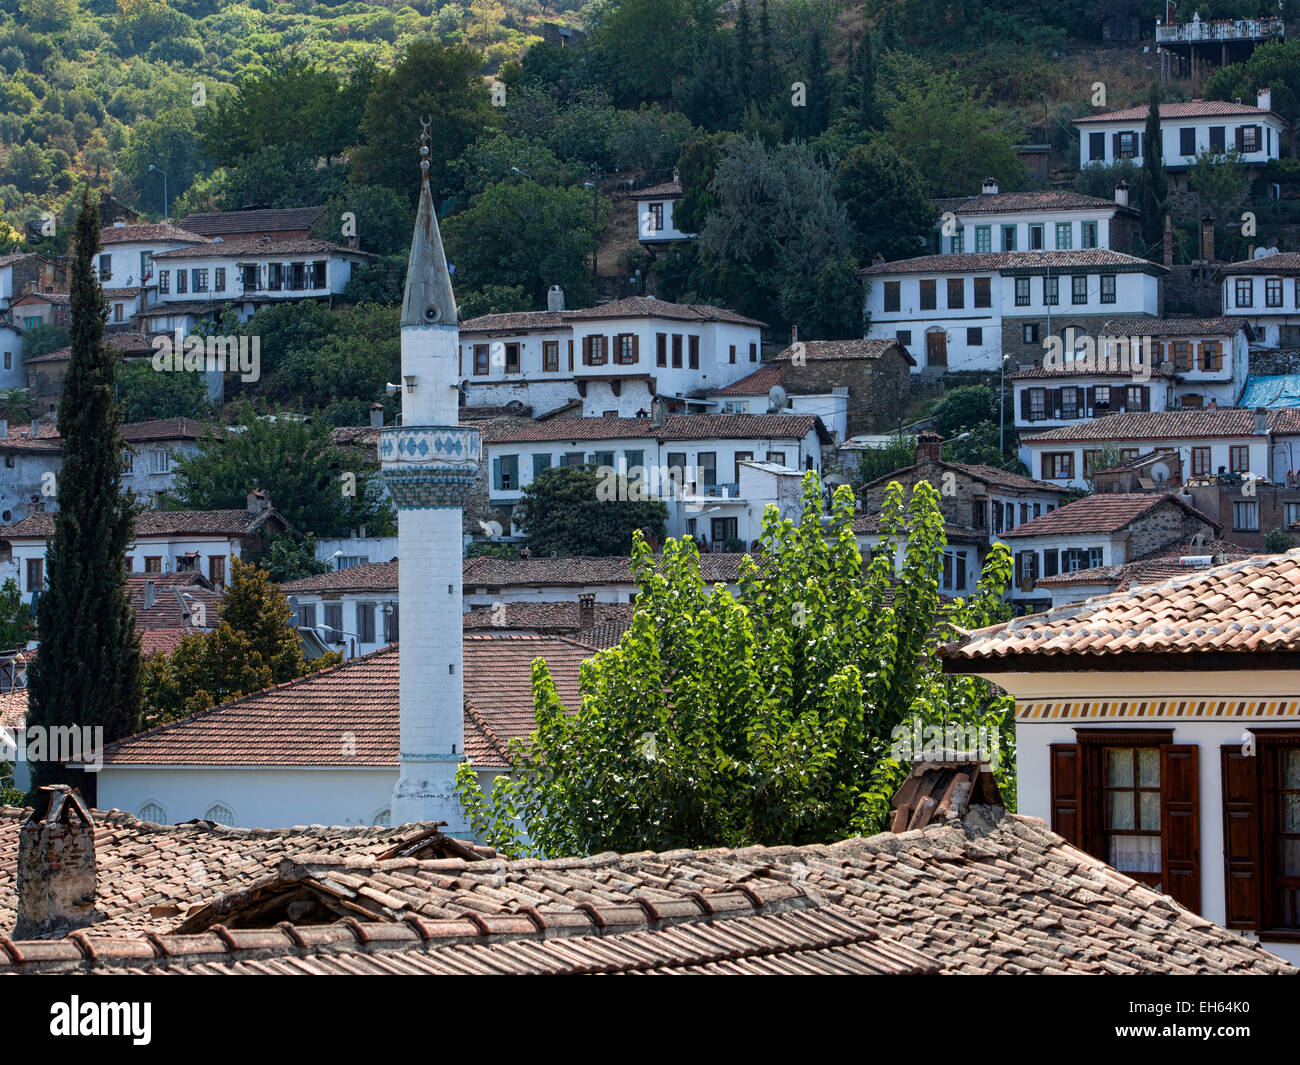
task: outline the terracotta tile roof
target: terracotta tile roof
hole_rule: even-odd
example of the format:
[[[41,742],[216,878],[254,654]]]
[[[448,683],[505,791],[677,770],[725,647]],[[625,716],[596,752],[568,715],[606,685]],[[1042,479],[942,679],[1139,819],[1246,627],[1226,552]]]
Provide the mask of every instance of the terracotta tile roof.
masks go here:
[[[1221,115],[1233,115],[1262,117],[1271,113],[1256,106],[1226,101],[1193,100],[1184,102],[1162,103],[1159,107],[1159,116],[1162,122],[1170,119],[1191,118]],[[1130,108],[1083,117],[1072,121],[1076,125],[1116,122],[1145,122],[1150,107],[1146,104]]]
[[[1117,356],[1108,366],[1105,358],[1091,359],[1079,359],[1052,366],[1039,366],[1023,369],[1006,375],[1007,380],[1034,380],[1095,377],[1118,379],[1132,379],[1133,370],[1124,366]],[[1173,379],[1175,375],[1153,367],[1150,373],[1151,377],[1157,379]]]
[[[169,302],[152,305],[141,309],[132,316],[134,320],[142,321],[185,314],[195,315],[216,314],[237,301],[230,299],[219,299]]]
[[[183,614],[188,611],[181,598],[183,593],[204,604],[207,626],[212,627],[219,623],[222,595],[214,590],[208,581],[198,573],[147,574],[134,572],[127,575],[127,589],[129,600],[136,613],[136,627],[141,630],[184,630]],[[144,605],[147,581],[154,584],[154,605],[147,610]]]
[[[780,384],[781,369],[772,365],[765,365],[746,376],[724,387],[710,392],[711,396],[750,396],[755,395],[766,396],[773,386]]]
[[[195,258],[225,258],[294,255],[337,255],[367,259],[376,259],[375,255],[342,245],[316,239],[274,240],[260,238],[255,240],[237,241],[215,241],[199,246],[186,247],[159,253],[153,257],[155,261],[166,261]]]
[[[399,650],[392,646],[109,744],[104,751],[105,765],[280,766],[397,767],[399,748]],[[469,635],[464,638],[465,753],[475,767],[506,767],[506,745],[513,738],[526,736],[535,726],[530,664],[539,656],[547,661],[562,702],[577,709],[579,664],[594,654],[592,648],[561,636]]]
[[[134,531],[135,537],[189,535],[239,537],[251,535],[277,512],[270,510],[254,514],[244,510],[231,509],[210,511],[179,511],[145,510],[137,516]],[[0,527],[0,539],[47,538],[53,535],[55,514],[43,511],[30,514],[21,521]]]
[[[617,418],[583,417],[579,418],[559,418],[546,421],[507,425],[494,425],[483,430],[482,439],[485,444],[525,442],[614,440],[629,439],[654,439],[658,431],[649,418]]]
[[[272,874],[283,858],[378,856],[407,848],[441,857],[453,852],[450,841],[427,822],[394,827],[300,827],[285,829],[239,829],[198,821],[168,827],[141,821],[129,814],[114,810],[93,813],[96,822],[95,843],[98,867],[97,906],[105,918],[93,926],[95,935],[140,935],[172,929],[187,910],[225,893],[250,885]],[[16,872],[19,825],[29,811],[0,805],[0,930],[12,931],[16,916]]]
[[[966,541],[985,543],[988,539],[987,531],[974,528],[961,526],[945,522],[944,527],[945,536],[949,542]],[[855,534],[874,535],[880,533],[880,514],[861,514],[854,519],[851,528]]]
[[[44,257],[32,252],[14,252],[6,255],[0,256],[0,270],[30,258],[41,258],[44,262]]]
[[[1091,494],[1033,519],[1000,534],[1001,539],[1089,534],[1114,534],[1163,505],[1170,504],[1219,531],[1221,524],[1182,501],[1175,493]]]
[[[816,431],[824,444],[830,442],[830,436],[818,416],[786,413],[770,414],[704,414],[670,415],[656,435],[665,442],[716,438],[725,439],[773,439],[800,440],[810,432]]]
[[[192,634],[194,630],[182,628],[153,628],[140,632],[140,640],[141,654],[145,657],[157,653],[170,654],[178,648],[185,637]]]
[[[521,311],[484,315],[463,321],[460,325],[460,333],[464,335],[480,333],[487,334],[491,333],[528,332],[565,328],[564,312],[538,311]]]
[[[631,559],[623,556],[508,559],[482,556],[466,560],[463,569],[463,586],[468,590],[474,587],[498,587],[540,585],[561,585],[636,584]],[[706,583],[733,583],[739,579],[740,560],[745,556],[740,553],[704,553],[699,556],[701,575]]]
[[[1269,652],[1300,651],[1300,551],[1285,554],[1253,557],[1196,572],[1170,581],[1098,597],[976,631],[939,649],[954,671],[975,662],[982,669],[1000,659],[1006,665],[1026,654],[1120,659],[1128,655],[1163,655],[1164,668],[1176,668],[1173,655],[1219,651],[1232,657]]]
[[[868,276],[897,274],[930,273],[940,274],[960,272],[981,271],[1010,273],[1044,271],[1047,267],[1062,271],[1103,268],[1117,272],[1139,271],[1158,274],[1168,272],[1163,266],[1129,255],[1104,249],[1060,251],[1031,251],[992,253],[965,253],[942,255],[930,255],[877,264],[863,269],[861,273]]]
[[[1022,437],[1022,443],[1067,441],[1152,440],[1170,440],[1254,435],[1254,412],[1250,409],[1221,407],[1217,409],[1183,410],[1155,412],[1135,412],[1114,414]],[[1300,409],[1285,408],[1267,411],[1269,431],[1276,435],[1300,434]]]
[[[153,354],[152,336],[140,332],[124,331],[105,335],[105,341],[125,356]],[[66,347],[38,356],[23,360],[25,365],[35,365],[68,361],[71,357],[71,347]]]
[[[647,317],[683,321],[706,322],[721,322],[766,328],[766,323],[751,319],[724,308],[701,304],[679,304],[648,297],[633,296],[593,307],[562,312],[566,321],[582,321],[596,319],[635,318]]]
[[[324,210],[324,205],[293,208],[240,210],[222,212],[192,213],[181,220],[180,225],[192,232],[210,237],[239,233],[259,233],[291,230],[310,229]]]
[[[1203,919],[1065,842],[1038,820],[975,804],[962,819],[828,845],[726,848],[523,861],[353,857],[286,854],[272,878],[238,884],[218,899],[207,893],[174,932],[150,941],[100,939],[92,929],[53,943],[0,944],[0,971],[259,973],[770,973],[1131,974],[1290,973],[1296,970],[1254,942]],[[290,904],[324,921],[345,912],[354,920],[329,924],[282,925]]]
[[[1041,481],[985,464],[970,464],[941,461],[930,465],[966,475],[991,486],[1010,491],[1040,493],[1046,492],[1057,495],[1066,494],[1068,490],[1045,481]],[[863,490],[885,485],[901,476],[910,477],[919,469],[914,463],[877,478],[865,486]]]
[[[610,622],[621,623],[624,629],[631,625],[632,603],[594,603],[590,618],[583,619],[580,604],[575,600],[547,602],[509,602],[500,604],[503,609],[479,608],[468,611],[463,616],[463,631],[491,634],[494,629],[529,630],[545,634],[571,634]]]
[[[1036,586],[1052,588],[1079,585],[1110,584],[1112,591],[1127,591],[1134,582],[1140,585],[1156,584],[1182,577],[1195,570],[1250,557],[1254,552],[1238,545],[1216,540],[1208,540],[1198,544],[1187,542],[1166,546],[1128,563],[1089,568],[1037,579]],[[1182,557],[1210,557],[1214,561],[1206,565],[1189,566],[1178,562]]]
[[[1300,273],[1300,252],[1282,252],[1277,254],[1235,262],[1221,266],[1216,272],[1216,280],[1226,275],[1235,274],[1287,274]],[[1267,311],[1269,308],[1257,308],[1256,311]]]
[[[286,594],[321,592],[351,592],[394,591],[398,590],[398,563],[395,559],[387,562],[368,563],[292,581],[281,583],[281,591]]]
[[[210,238],[199,233],[165,223],[154,224],[132,224],[103,227],[100,232],[100,241],[102,245],[132,242],[149,242],[160,241],[189,242],[195,244],[210,244]]]
[[[916,361],[896,339],[853,339],[829,341],[814,340],[801,342],[804,356],[808,361],[876,360],[892,349],[896,349],[910,365],[916,365]],[[796,348],[791,344],[772,359],[777,362],[789,362]]]
[[[680,181],[672,181],[648,187],[632,193],[628,198],[634,201],[639,201],[659,199],[679,198],[684,195],[683,187]]]
[[[27,709],[28,695],[26,688],[22,688],[0,693],[0,728],[12,730],[23,727]],[[0,926],[3,926],[3,920],[0,920]]]
[[[24,303],[29,300],[37,300],[59,305],[70,304],[70,294],[59,292],[30,292],[14,300],[14,305]]]
[[[366,426],[342,426],[331,429],[331,443],[340,446],[354,446],[358,445],[372,447],[377,446],[380,430]]]
[[[950,211],[961,214],[975,214],[1049,211],[1054,210],[1107,209],[1136,213],[1110,199],[1103,199],[1068,190],[1044,190],[1040,191],[979,194],[963,197],[939,198],[933,201],[938,211]]]
[[[1197,318],[1160,318],[1140,317],[1118,318],[1109,320],[1102,325],[1100,336],[1122,336],[1143,335],[1158,338],[1181,336],[1208,336],[1231,337],[1245,328],[1246,324],[1242,319],[1226,316],[1214,316]]]

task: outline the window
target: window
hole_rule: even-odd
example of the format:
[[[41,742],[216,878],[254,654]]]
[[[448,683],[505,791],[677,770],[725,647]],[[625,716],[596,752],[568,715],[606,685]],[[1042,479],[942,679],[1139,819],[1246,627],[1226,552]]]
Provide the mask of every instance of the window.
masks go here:
[[[1243,153],[1256,152],[1260,150],[1260,126],[1240,126],[1237,131],[1238,137],[1238,150]]]
[[[958,226],[951,238],[951,253],[958,254],[964,253],[964,242],[965,226]]]
[[[706,486],[717,486],[716,452],[700,452],[697,457],[697,464],[701,470],[702,484]]]
[[[208,274],[209,272],[207,268],[194,268],[192,271],[192,291],[195,293],[204,293],[208,291]]]
[[[656,365],[660,367],[667,367],[667,334],[659,333],[656,336]]]
[[[162,572],[162,560],[161,556],[146,556],[144,559],[144,572],[148,574],[152,573],[154,574]]]
[[[121,472],[125,475],[131,475],[134,471],[134,454],[129,450],[124,450],[122,456],[122,463]]]
[[[733,481],[738,484],[740,480],[740,467],[742,462],[753,461],[753,452],[747,451],[743,452],[739,451],[735,453],[734,462],[734,476]]]
[[[592,454],[591,464],[598,468],[605,467],[610,469],[614,468],[615,454],[613,451],[597,451]]]
[[[1300,520],[1300,503],[1286,503],[1284,506],[1284,526],[1288,527],[1294,523]]]
[[[1105,137],[1104,132],[1091,132],[1089,135],[1089,161],[1102,161],[1105,157]]]
[[[758,346],[756,342],[751,342],[749,345],[749,361],[753,363],[758,361]]]
[[[1044,303],[1050,306],[1059,304],[1059,276],[1044,276],[1043,281]]]
[[[1208,340],[1201,343],[1201,370],[1209,372],[1218,371],[1223,368],[1223,354],[1221,342]]]
[[[1017,250],[1016,246],[1017,242],[1017,237],[1016,232],[1018,228],[1014,225],[1002,225],[1002,250],[1005,252]]]
[[[729,345],[729,363],[734,365],[737,361],[736,345]]]
[[[221,586],[225,584],[226,574],[226,557],[223,555],[213,555],[208,558],[209,580],[215,585]]]
[[[683,336],[679,334],[672,334],[672,367],[681,369],[682,365]]]
[[[1250,470],[1249,456],[1249,445],[1234,445],[1229,447],[1229,473],[1244,473]]]
[[[1211,471],[1211,447],[1192,447],[1191,452],[1192,477],[1201,477],[1208,476]]]
[[[1028,416],[1030,421],[1044,420],[1047,416],[1046,403],[1046,388],[1032,388],[1027,390],[1028,398]]]
[[[1133,158],[1137,153],[1137,134],[1133,131],[1126,131],[1115,134],[1117,147],[1116,154],[1117,158]]]
[[[188,273],[183,269],[178,269],[176,273],[176,294],[185,294],[188,290]]]
[[[473,373],[476,375],[487,375],[489,372],[489,346],[485,345],[475,345],[473,349]]]
[[[1225,154],[1226,148],[1225,126],[1212,126],[1209,130],[1209,146],[1212,153],[1216,155],[1220,155]]]
[[[158,277],[158,289],[160,294],[168,294],[170,290],[170,270],[160,270]]]
[[[357,603],[357,638],[359,643],[375,643],[376,630],[375,623],[375,605],[371,603]]]
[[[911,330],[900,330],[896,332],[896,338],[899,343],[904,346],[910,345],[912,341],[912,334]]]
[[[1111,403],[1111,390],[1110,386],[1096,386],[1093,391],[1093,409],[1094,413],[1098,413],[1109,412]]]
[[[653,222],[652,230],[661,231],[664,229],[664,205],[661,203],[653,203],[648,205],[649,213]]]
[[[973,500],[971,505],[972,509],[972,527],[979,530],[986,530],[988,522],[987,507],[987,501],[983,500]]]
[[[152,474],[166,474],[170,472],[170,463],[171,457],[169,452],[159,449],[154,449],[149,452],[149,472]]]
[[[785,453],[782,451],[770,451],[766,453],[765,461],[785,466]]]
[[[607,346],[608,338],[602,335],[588,335],[583,338],[583,365],[605,365],[608,359]]]
[[[887,312],[899,312],[901,305],[901,301],[900,294],[901,286],[900,282],[894,281],[888,281],[884,283],[884,310]]]
[[[1086,275],[1075,275],[1071,277],[1072,300],[1072,304],[1077,305],[1086,304],[1088,299],[1088,280]]]
[[[716,543],[724,543],[738,538],[738,520],[735,516],[725,518],[713,518],[711,522],[712,541]]]
[[[496,457],[493,461],[493,489],[500,491],[513,491],[519,489],[518,470],[518,455],[509,455]]]
[[[967,345],[975,347],[982,346],[983,342],[982,335],[982,327],[968,327],[966,331]]]
[[[383,628],[384,632],[383,639],[385,644],[391,644],[399,641],[399,604],[395,603],[385,604],[383,609],[384,623]]]
[[[43,559],[27,559],[26,564],[26,587],[29,592],[39,592],[43,583]]]
[[[1236,278],[1235,283],[1235,305],[1240,308],[1253,306],[1253,278]]]
[[[923,310],[932,310],[937,308],[937,281],[931,280],[920,280],[920,308]]]
[[[520,343],[509,343],[505,345],[505,373],[518,373],[520,370]]]
[[[1072,479],[1074,475],[1074,452],[1048,453],[1042,455],[1042,476],[1046,479]]]
[[[1085,249],[1095,249],[1098,245],[1098,240],[1097,236],[1098,226],[1097,222],[1093,221],[1086,221],[1081,223],[1081,247]]]
[[[316,629],[316,605],[314,604],[299,604],[298,609],[298,619],[297,624],[299,628]]]
[[[1234,531],[1242,531],[1255,532],[1259,530],[1259,522],[1258,503],[1254,501],[1233,501],[1233,525]]]
[[[1290,730],[1253,730],[1257,749],[1244,754],[1241,743],[1221,748],[1225,826],[1226,924],[1235,928],[1292,930],[1300,928],[1300,734]]]
[[[1038,580],[1038,555],[1036,551],[1021,551],[1015,555],[1015,578],[1018,584],[1031,587]]]
[[[574,453],[566,453],[562,456],[560,464],[563,467],[583,467],[586,463],[586,456],[585,452],[576,452]]]
[[[1037,344],[1039,341],[1039,325],[1035,323],[1022,324],[1022,343],[1027,344]],[[1028,279],[1025,279],[1027,284]]]
[[[991,279],[987,277],[978,277],[973,279],[973,306],[977,308],[988,308],[992,306],[991,295]]]
[[[559,341],[543,341],[543,372],[559,372]]]
[[[339,644],[343,642],[342,615],[342,603],[324,604],[324,629],[323,638],[326,643]]]
[[[225,267],[218,267],[214,269],[214,291],[220,292],[224,292],[226,287],[226,271]]]
[[[639,355],[638,348],[638,337],[634,334],[620,334],[614,338],[615,344],[615,363],[622,365],[631,365],[637,363]]]
[[[552,467],[552,457],[550,453],[536,453],[531,456],[532,466],[532,471],[534,479],[541,473]]]
[[[951,592],[963,592],[967,590],[967,573],[968,561],[965,552],[948,550],[944,552],[943,559],[942,582],[941,586],[943,590]]]
[[[1265,281],[1265,306],[1271,308],[1283,306],[1282,289],[1282,280],[1279,278],[1267,278]]]
[[[149,802],[139,809],[138,819],[158,824],[168,824],[166,810],[159,803]]]
[[[1102,778],[1102,802],[1106,859],[1115,869],[1145,880],[1161,873],[1160,801],[1160,752],[1158,747],[1108,747],[1103,749],[1104,774]]]
[[[1125,387],[1125,407],[1128,412],[1149,410],[1149,389],[1144,386],[1131,385]]]
[[[1116,275],[1100,275],[1100,302],[1103,304],[1112,304],[1116,302]]]
[[[1030,292],[1030,278],[1026,277],[1017,277],[1015,280],[1015,306],[1027,306],[1031,303]]]
[[[700,365],[700,339],[698,335],[691,335],[688,339],[688,364],[690,369],[699,369]]]
[[[203,814],[203,819],[223,825],[231,826],[235,825],[235,815],[229,806],[222,803],[215,803]]]
[[[1184,157],[1191,157],[1196,155],[1196,149],[1195,145],[1196,137],[1196,132],[1195,128],[1180,128],[1179,133],[1179,154]]]
[[[111,265],[111,254],[100,254],[98,261],[98,271],[101,284],[110,280],[112,276]]]
[[[1186,372],[1192,369],[1191,343],[1187,341],[1171,341],[1174,370],[1178,372]]]
[[[992,252],[991,226],[987,225],[975,226],[975,249],[976,253],[988,253]]]
[[[947,306],[951,309],[960,309],[964,307],[964,279],[947,279]]]
[[[1072,247],[1072,232],[1073,228],[1071,223],[1056,223],[1055,230],[1056,250],[1070,250]]]
[[[628,477],[635,481],[639,479],[644,480],[644,450],[625,450],[624,459]],[[634,475],[634,471],[640,469],[641,473]]]
[[[1044,244],[1044,226],[1041,224],[1031,224],[1029,227],[1029,250],[1043,250]]]

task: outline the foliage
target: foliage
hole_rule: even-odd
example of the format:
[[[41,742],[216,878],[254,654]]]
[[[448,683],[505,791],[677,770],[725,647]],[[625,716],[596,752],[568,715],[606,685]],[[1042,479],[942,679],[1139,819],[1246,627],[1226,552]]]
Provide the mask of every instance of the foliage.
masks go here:
[[[1169,215],[1168,187],[1162,151],[1158,149],[1163,143],[1159,109],[1162,98],[1159,83],[1153,83],[1148,102],[1148,116],[1143,137],[1144,146],[1142,171],[1143,177],[1140,189],[1141,230],[1145,257],[1157,260],[1161,257],[1166,219]]]
[[[1091,451],[1083,472],[1083,476],[1090,494],[1095,491],[1093,475],[1098,471],[1111,468],[1125,461],[1122,451],[1112,443],[1105,443],[1101,447]]]
[[[925,191],[925,184],[919,173],[883,140],[877,139],[868,144],[854,147],[841,161],[836,173],[836,192],[845,207],[856,236],[854,249],[860,264],[867,265],[877,253],[889,261],[921,254],[926,237],[937,220],[937,210]]]
[[[180,417],[200,418],[212,415],[212,406],[208,399],[206,382],[202,372],[181,371],[161,373],[154,370],[149,359],[137,359],[123,364],[118,371],[117,393],[122,405],[124,422],[131,423],[148,420]]]
[[[1251,185],[1251,172],[1234,146],[1221,155],[1215,155],[1208,147],[1201,150],[1189,164],[1188,173],[1190,185],[1197,195],[1203,210],[1214,219],[1216,226],[1231,242],[1228,246],[1215,245],[1222,258],[1235,242],[1242,244],[1243,255],[1232,258],[1244,257],[1244,241],[1233,239],[1241,237],[1240,217],[1235,217]]]
[[[1289,551],[1294,545],[1294,540],[1289,530],[1280,527],[1269,531],[1264,538],[1264,547],[1266,552],[1273,553],[1283,553]]]
[[[997,396],[993,388],[982,385],[959,386],[946,392],[932,413],[935,419],[935,431],[945,438],[951,438],[983,421],[998,421]]]
[[[527,536],[530,549],[535,556],[556,555],[610,556],[626,554],[632,548],[634,532],[641,531],[654,540],[663,540],[668,513],[666,505],[658,500],[634,498],[636,482],[630,484],[620,477],[616,491],[610,492],[608,483],[595,467],[553,467],[542,472],[525,488],[513,519]]]
[[[63,440],[63,459],[58,478],[59,506],[46,556],[47,584],[37,603],[41,651],[30,671],[28,725],[45,727],[74,726],[102,727],[105,743],[133,732],[140,716],[139,642],[126,589],[125,558],[133,537],[134,505],[121,491],[122,424],[113,389],[119,353],[104,342],[105,298],[92,269],[99,246],[98,208],[88,189],[83,191],[70,272],[71,312],[71,353],[58,410],[58,427]],[[68,780],[70,771],[52,762],[35,762],[32,767],[34,786]]]
[[[69,347],[72,340],[68,328],[51,323],[47,323],[25,331],[23,338],[23,356],[25,360]]]
[[[935,649],[959,627],[978,628],[1005,613],[1000,599],[1012,575],[1006,545],[994,545],[975,595],[947,605],[938,591],[945,537],[936,489],[922,482],[907,503],[898,484],[891,485],[881,516],[883,546],[864,571],[852,528],[854,504],[847,486],[835,490],[831,528],[823,527],[821,481],[808,473],[801,521],[781,520],[773,507],[764,518],[761,557],[743,562],[738,594],[704,585],[692,542],[670,540],[658,561],[639,537],[632,552],[639,585],[631,627],[618,646],[582,665],[582,704],[566,712],[543,659],[533,663],[537,731],[511,745],[516,777],[485,798],[465,773],[459,779],[460,795],[477,827],[508,852],[565,855],[694,847],[824,843],[885,828],[891,797],[909,769],[913,725],[989,727],[1008,747],[1012,701],[975,677],[943,675]],[[902,566],[895,573],[895,548],[905,543]],[[516,815],[531,843],[521,844]]]
[[[11,577],[6,579],[0,589],[0,650],[8,650],[24,648],[33,635],[29,607],[23,603],[20,589],[15,579]]]
[[[1000,444],[1002,429],[996,420],[984,420],[976,423],[945,444],[942,450],[942,457],[947,461],[981,465],[988,465],[1018,473],[1028,474],[1028,469],[1016,456],[1016,437],[1009,424],[1005,427],[1007,448],[1003,450]]]
[[[918,438],[914,435],[900,432],[893,435],[884,446],[867,449],[861,452],[857,476],[859,485],[866,485],[886,475],[914,464],[916,460]]]
[[[309,533],[301,536],[286,533],[272,537],[266,552],[258,564],[264,568],[272,581],[282,583],[328,572],[328,565],[316,559],[316,538]]]

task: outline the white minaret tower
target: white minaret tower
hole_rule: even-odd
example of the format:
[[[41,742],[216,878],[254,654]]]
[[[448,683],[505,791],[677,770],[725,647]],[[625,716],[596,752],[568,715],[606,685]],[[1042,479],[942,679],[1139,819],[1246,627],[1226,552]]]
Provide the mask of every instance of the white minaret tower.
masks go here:
[[[462,502],[475,481],[480,453],[479,431],[458,426],[458,319],[448,268],[428,182],[429,120],[424,119],[421,139],[422,185],[409,262],[401,321],[401,425],[382,429],[379,446],[384,480],[398,510],[402,626],[400,678],[400,769],[390,812],[393,825],[420,820],[445,821],[451,833],[465,832],[465,818],[453,791],[454,773],[463,757]]]

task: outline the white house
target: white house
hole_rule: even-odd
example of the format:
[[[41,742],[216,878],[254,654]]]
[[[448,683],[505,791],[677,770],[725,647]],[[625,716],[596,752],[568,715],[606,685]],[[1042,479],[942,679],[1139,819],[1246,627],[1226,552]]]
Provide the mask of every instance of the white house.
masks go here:
[[[1196,100],[1161,104],[1159,110],[1162,140],[1161,155],[1174,187],[1186,186],[1188,165],[1201,151],[1208,150],[1219,156],[1234,148],[1248,166],[1258,167],[1278,158],[1287,122],[1271,109],[1271,93],[1265,88],[1258,93],[1256,105],[1225,101]],[[1141,167],[1145,150],[1145,128],[1149,107],[1145,105],[1074,119],[1080,135],[1080,166],[1111,165],[1126,158]]]
[[[4,389],[25,387],[22,353],[23,339],[23,330],[11,321],[0,319],[0,388]]]
[[[987,530],[958,526],[945,521],[944,526],[945,545],[941,567],[939,589],[940,593],[951,598],[958,598],[972,594],[976,589],[989,543]],[[855,518],[852,528],[865,564],[881,547],[884,535],[881,529],[879,514],[862,514]],[[895,572],[901,572],[906,560],[907,543],[905,538],[897,543],[895,550]]]
[[[1269,348],[1300,346],[1300,252],[1266,254],[1220,267],[1215,276],[1222,286],[1223,314],[1249,322],[1258,345]]]
[[[148,224],[130,224],[119,221],[100,230],[101,251],[91,268],[102,286],[120,290],[156,286],[155,257],[166,252],[210,243],[210,238],[166,223]]]
[[[681,231],[674,222],[675,207],[685,194],[678,175],[675,170],[673,180],[632,193],[628,198],[637,204],[637,226],[638,240],[644,245],[654,245],[695,238],[695,234]]]
[[[1300,410],[1294,407],[1268,411],[1221,407],[1216,410],[1133,411],[1085,420],[1020,438],[1020,458],[1036,478],[1070,488],[1087,488],[1087,471],[1110,452],[1123,461],[1151,451],[1177,451],[1185,478],[1204,477],[1220,473],[1262,476],[1285,485],[1288,471],[1300,470]]]
[[[730,384],[758,367],[763,323],[713,306],[676,304],[647,297],[631,297],[590,308],[564,311],[562,293],[553,289],[550,310],[487,315],[461,323],[460,374],[467,406],[502,406],[516,401],[540,413],[555,410],[580,397],[585,415],[627,417],[650,412],[655,398],[676,399],[689,406],[696,393]]]
[[[398,560],[392,558],[383,562],[365,562],[317,575],[283,583],[280,590],[288,597],[295,614],[294,625],[300,630],[311,630],[328,647],[350,658],[371,653],[398,641],[400,616],[399,605]]]
[[[873,339],[897,339],[917,361],[912,373],[954,370],[999,370],[1004,354],[1041,353],[1048,336],[1098,335],[1105,321],[1116,316],[1157,316],[1159,307],[1159,279],[1167,270],[1146,260],[1108,249],[931,255],[871,265],[862,272],[870,283],[865,303],[870,320],[867,336]]]
[[[1216,923],[1236,929],[1292,963],[1300,962],[1300,865],[1295,795],[1300,791],[1300,647],[1292,618],[1300,591],[1300,554],[1257,556],[980,629],[941,649],[945,673],[980,674],[1015,698],[1018,812],[1046,820],[1065,840]]]

